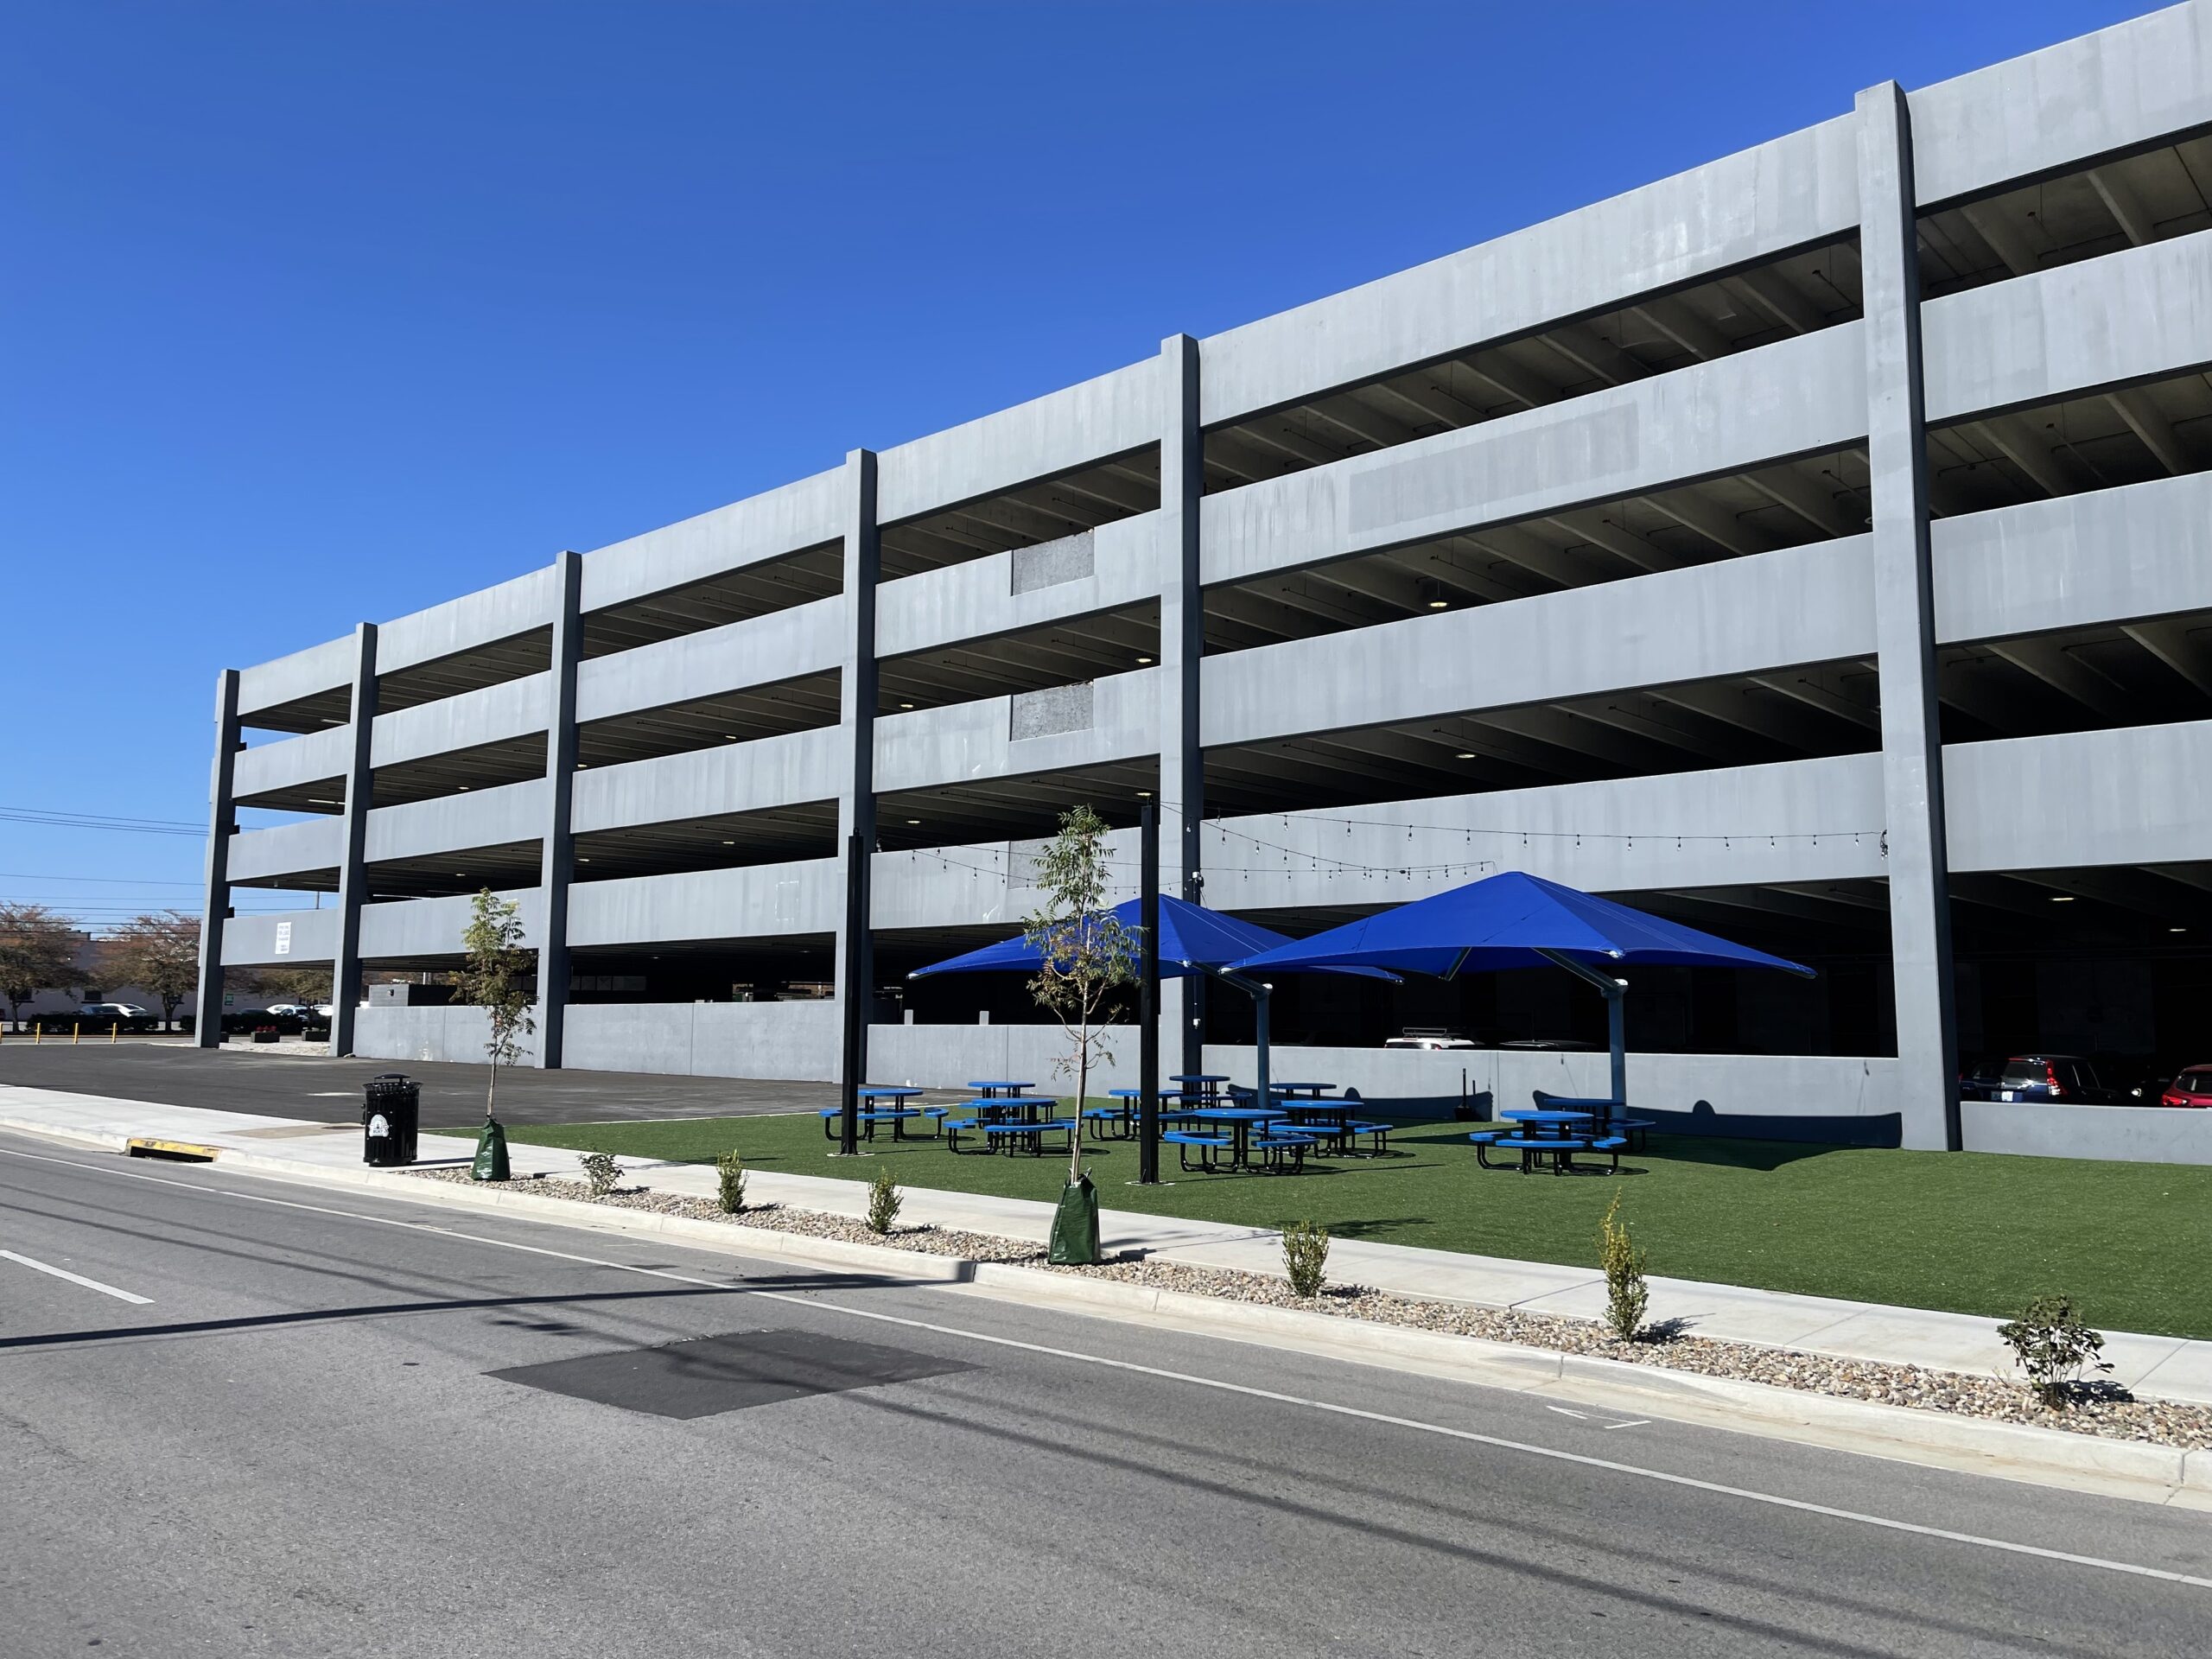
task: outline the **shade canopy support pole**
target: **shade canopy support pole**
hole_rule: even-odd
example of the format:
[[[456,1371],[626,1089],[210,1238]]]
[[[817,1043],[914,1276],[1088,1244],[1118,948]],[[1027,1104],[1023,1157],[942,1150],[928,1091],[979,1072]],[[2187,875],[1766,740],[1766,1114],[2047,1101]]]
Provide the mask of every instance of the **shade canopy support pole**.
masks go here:
[[[1606,1000],[1611,1072],[1611,1098],[1618,1109],[1626,1111],[1624,1004],[1627,982],[1562,951],[1541,948],[1535,953],[1597,988]]]
[[[1272,986],[1229,969],[1210,969],[1220,979],[1246,992],[1254,1000],[1255,1020],[1255,1105],[1263,1109],[1269,1104],[1270,1082],[1270,1009]]]

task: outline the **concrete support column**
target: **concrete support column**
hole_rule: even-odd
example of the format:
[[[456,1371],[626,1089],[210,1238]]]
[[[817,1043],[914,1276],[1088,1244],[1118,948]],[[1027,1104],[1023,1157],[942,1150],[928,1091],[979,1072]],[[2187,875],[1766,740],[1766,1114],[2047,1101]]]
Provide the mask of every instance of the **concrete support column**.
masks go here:
[[[361,968],[359,951],[360,912],[366,896],[365,855],[366,819],[372,803],[372,738],[378,704],[377,626],[364,622],[356,628],[357,653],[351,704],[351,749],[345,794],[343,835],[339,877],[339,937],[333,963],[331,1054],[342,1057],[353,1053]]]
[[[1956,1149],[1961,1146],[1947,854],[1934,627],[1910,109],[1903,88],[1891,81],[1860,92],[1856,100],[1872,536],[1889,897],[1904,1140],[1908,1147]]]
[[[570,976],[568,926],[569,887],[574,866],[571,804],[576,758],[575,698],[582,639],[580,601],[582,563],[580,554],[564,550],[555,562],[556,585],[550,646],[550,703],[546,747],[547,821],[541,845],[541,930],[538,956],[537,1064],[543,1069],[562,1068],[566,1002]]]
[[[224,991],[222,957],[225,925],[232,911],[228,871],[228,842],[234,828],[233,781],[236,754],[241,744],[238,709],[240,676],[236,670],[225,670],[218,677],[215,715],[216,739],[210,786],[210,817],[206,861],[206,889],[200,947],[199,977],[195,1006],[194,1041],[199,1047],[213,1047],[220,1045]]]
[[[849,760],[838,798],[838,843],[847,861],[846,880],[858,885],[858,903],[842,907],[836,943],[836,980],[842,1015],[849,1020],[857,998],[859,1037],[856,1053],[849,1057],[855,1075],[840,1080],[849,1087],[866,1081],[868,1021],[873,994],[870,861],[876,840],[873,728],[878,698],[876,644],[876,593],[880,565],[880,531],[877,520],[877,456],[861,448],[848,454],[842,582],[848,625],[841,664],[840,737]]]
[[[1160,544],[1161,737],[1160,791],[1162,815],[1160,890],[1193,903],[1203,903],[1201,834],[1205,810],[1203,757],[1199,725],[1204,620],[1200,582],[1201,500],[1204,492],[1203,440],[1199,417],[1200,348],[1197,340],[1179,334],[1163,340],[1160,367],[1161,422]],[[1182,1072],[1202,1071],[1204,982],[1188,977],[1162,984],[1161,1016],[1179,1036],[1163,1045],[1166,1059]]]

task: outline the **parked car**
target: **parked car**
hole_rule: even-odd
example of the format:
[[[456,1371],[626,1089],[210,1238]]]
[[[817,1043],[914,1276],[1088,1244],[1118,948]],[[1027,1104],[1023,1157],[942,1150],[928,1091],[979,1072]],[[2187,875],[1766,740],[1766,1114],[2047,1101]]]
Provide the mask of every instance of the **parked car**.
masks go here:
[[[299,1002],[283,1002],[270,1005],[262,1012],[273,1016],[304,1020],[315,1017],[318,1011],[315,1006]]]
[[[160,1018],[142,1007],[116,1002],[97,1002],[81,1005],[73,1018],[88,1027],[104,1029],[114,1025],[132,1031],[151,1031],[160,1027]]]
[[[1458,1031],[1443,1028],[1407,1027],[1400,1036],[1386,1039],[1384,1046],[1387,1049],[1412,1050],[1471,1050],[1478,1045]]]
[[[2105,1086],[2089,1062],[2077,1056],[2058,1055],[2015,1056],[2005,1060],[1988,1097],[2000,1102],[2127,1104],[2139,1097],[2126,1089]]]
[[[1960,1099],[1964,1100],[1987,1101],[1995,1099],[2006,1062],[2002,1059],[1982,1059],[1962,1070],[1959,1080]]]
[[[2197,1109],[2212,1109],[2212,1064],[2190,1066],[2176,1077],[2158,1094],[2158,1104],[2164,1107]]]

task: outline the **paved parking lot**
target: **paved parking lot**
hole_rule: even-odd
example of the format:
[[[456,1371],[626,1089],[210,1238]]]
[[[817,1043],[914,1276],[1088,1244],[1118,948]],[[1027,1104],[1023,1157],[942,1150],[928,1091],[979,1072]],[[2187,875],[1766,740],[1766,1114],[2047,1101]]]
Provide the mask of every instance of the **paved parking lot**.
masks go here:
[[[181,1041],[159,1039],[75,1046],[49,1040],[37,1046],[11,1033],[0,1046],[0,1083],[175,1104],[331,1122],[356,1118],[365,1080],[382,1072],[401,1071],[423,1084],[423,1123],[429,1128],[463,1127],[481,1121],[486,1083],[484,1065],[258,1053],[239,1049],[201,1050]],[[502,1116],[522,1122],[569,1122],[793,1112],[836,1103],[834,1084],[513,1068],[502,1073],[498,1091]]]

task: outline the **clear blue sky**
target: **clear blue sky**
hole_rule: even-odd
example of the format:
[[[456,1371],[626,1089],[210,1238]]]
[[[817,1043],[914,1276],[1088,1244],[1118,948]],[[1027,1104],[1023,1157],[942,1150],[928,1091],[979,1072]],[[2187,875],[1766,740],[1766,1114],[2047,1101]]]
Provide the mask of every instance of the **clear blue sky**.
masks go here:
[[[1203,335],[1540,219],[1850,109],[1854,90],[1889,77],[1919,86],[2152,8],[2088,0],[1952,0],[1952,3],[1133,4],[269,3],[14,0],[0,81],[0,315],[7,319],[0,396],[0,806],[204,823],[213,676],[522,572],[564,547],[588,550],[1135,359],[1177,329]],[[93,917],[162,902],[194,907],[200,840],[0,821],[0,899],[39,898]]]

